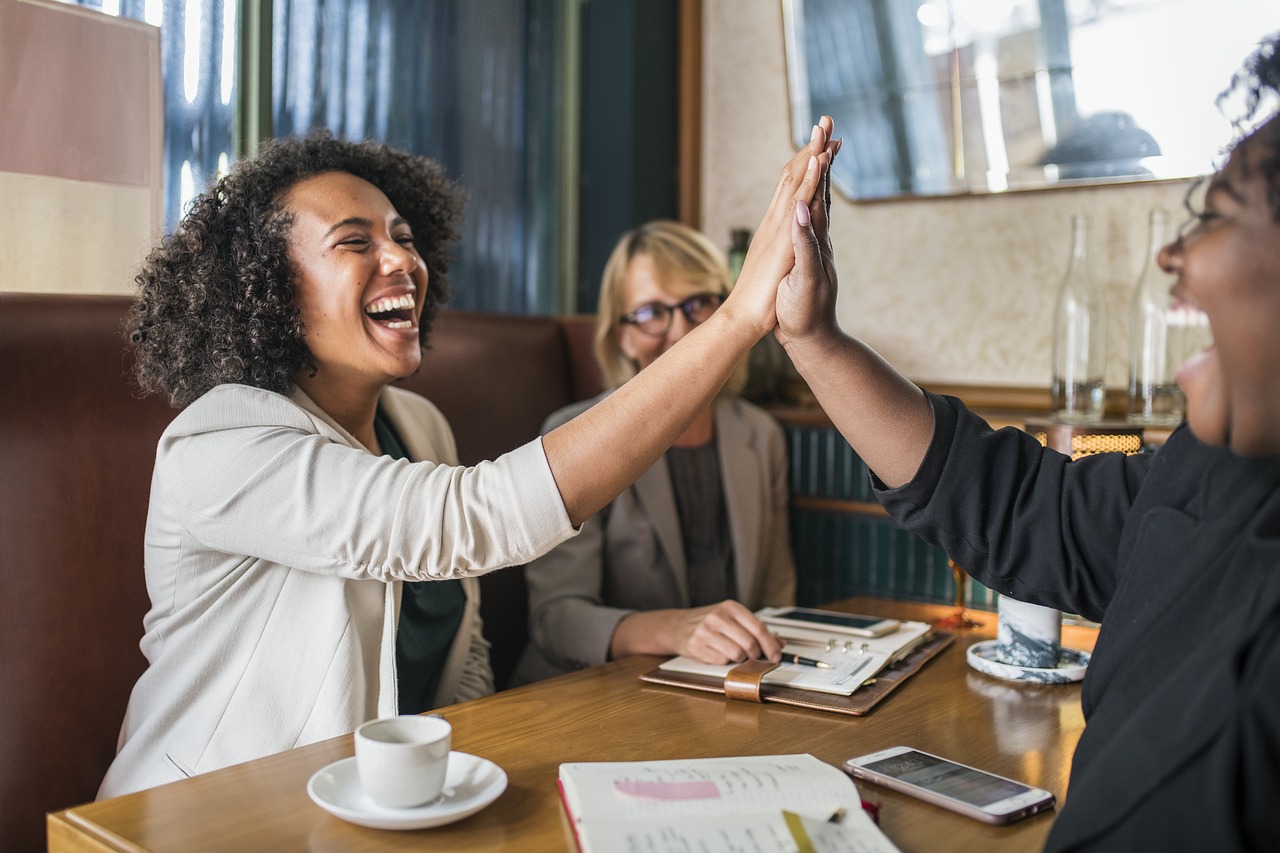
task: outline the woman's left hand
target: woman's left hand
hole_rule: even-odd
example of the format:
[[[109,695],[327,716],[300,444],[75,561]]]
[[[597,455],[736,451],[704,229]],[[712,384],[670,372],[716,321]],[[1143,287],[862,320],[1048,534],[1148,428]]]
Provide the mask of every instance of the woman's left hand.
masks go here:
[[[610,649],[610,656],[614,658],[635,654],[679,654],[706,663],[720,665],[761,658],[777,661],[781,660],[781,643],[745,605],[733,600],[725,600],[715,604],[696,608],[643,611],[630,614],[618,624]]]

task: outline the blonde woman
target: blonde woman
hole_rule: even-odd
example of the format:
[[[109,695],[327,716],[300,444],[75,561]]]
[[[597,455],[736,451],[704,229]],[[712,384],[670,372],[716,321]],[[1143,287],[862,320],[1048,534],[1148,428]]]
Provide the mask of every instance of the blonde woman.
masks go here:
[[[516,683],[536,680],[632,654],[681,654],[718,664],[778,653],[778,643],[751,611],[762,606],[794,603],[795,573],[787,525],[787,470],[783,432],[771,415],[737,397],[747,378],[743,359],[715,400],[701,410],[670,450],[632,485],[586,523],[580,534],[528,565],[531,641],[516,672]],[[603,271],[594,350],[610,388],[621,387],[714,313],[731,291],[724,255],[699,232],[676,222],[654,221],[622,236]],[[564,409],[548,418],[546,432],[582,413],[613,392]]]

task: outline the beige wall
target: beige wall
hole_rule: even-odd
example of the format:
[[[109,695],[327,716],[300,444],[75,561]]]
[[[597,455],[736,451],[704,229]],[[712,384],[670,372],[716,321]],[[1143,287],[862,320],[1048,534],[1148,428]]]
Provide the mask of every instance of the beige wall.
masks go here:
[[[1127,301],[1147,247],[1147,213],[1152,206],[1168,207],[1178,222],[1187,184],[1180,182],[935,200],[853,204],[838,198],[833,202],[832,234],[842,283],[838,311],[841,326],[869,343],[917,382],[1049,387],[1052,314],[1056,292],[1067,267],[1070,216],[1077,211],[1092,216],[1096,268],[1111,296],[1109,387],[1124,387],[1127,381]],[[715,241],[727,244],[730,227],[755,227],[768,201],[779,169],[794,150],[788,138],[789,112],[779,0],[704,0],[703,228]]]
[[[162,229],[162,136],[159,29],[60,3],[0,0],[0,115],[7,119],[0,143],[0,291],[132,292],[136,267]]]

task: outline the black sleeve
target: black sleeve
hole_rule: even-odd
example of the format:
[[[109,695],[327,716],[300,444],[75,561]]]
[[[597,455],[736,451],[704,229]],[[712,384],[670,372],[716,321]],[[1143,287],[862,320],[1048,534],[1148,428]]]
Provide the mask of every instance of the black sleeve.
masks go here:
[[[935,417],[934,437],[914,480],[894,490],[875,482],[877,497],[898,523],[937,546],[982,583],[1000,593],[1100,620],[1116,587],[1116,559],[1123,528],[1150,463],[1149,455],[1097,454],[1072,462],[1066,455],[1044,448],[1031,435],[1012,427],[994,430],[956,399],[929,394]]]

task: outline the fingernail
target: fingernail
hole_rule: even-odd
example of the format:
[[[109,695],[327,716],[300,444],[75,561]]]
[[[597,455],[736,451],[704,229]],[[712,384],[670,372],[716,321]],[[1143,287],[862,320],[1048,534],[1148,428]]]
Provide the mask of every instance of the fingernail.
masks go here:
[[[801,200],[796,200],[796,214],[798,223],[803,227],[808,227],[810,224],[810,212],[808,206]]]
[[[823,132],[820,125],[814,124],[811,134],[811,141],[817,141],[823,138],[825,134]]]

